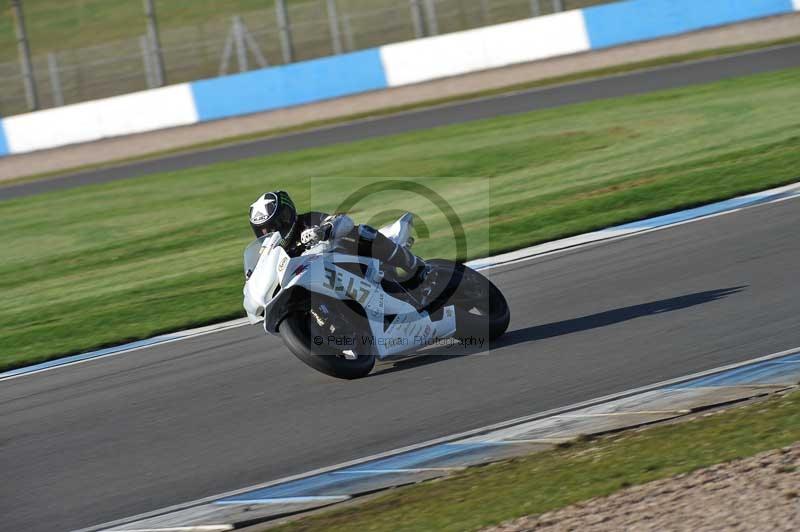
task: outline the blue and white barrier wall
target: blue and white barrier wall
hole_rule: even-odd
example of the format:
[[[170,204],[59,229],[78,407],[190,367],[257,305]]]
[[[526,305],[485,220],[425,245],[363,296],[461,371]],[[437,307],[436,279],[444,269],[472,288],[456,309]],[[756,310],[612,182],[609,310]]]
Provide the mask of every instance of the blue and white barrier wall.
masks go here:
[[[207,121],[304,104],[388,87],[379,49],[370,49],[362,51],[254,71],[191,83],[192,96],[199,121]]]
[[[715,26],[719,26],[759,18],[792,12],[796,9],[799,0],[777,0],[632,0],[588,8],[583,11],[592,49],[598,49],[679,34]]]
[[[630,0],[423,39],[393,44],[373,49],[124,95],[4,118],[0,122],[0,156],[203,122],[282,108],[499,67],[663,37],[747,20],[800,11],[800,0]]]
[[[104,138],[197,123],[199,119],[189,83],[166,87],[71,105],[4,118],[2,122],[8,151],[13,154],[77,143],[93,141]]]
[[[434,37],[383,46],[380,50],[384,69],[389,87],[400,86],[445,77],[590,50],[589,39],[582,11],[577,10]]]

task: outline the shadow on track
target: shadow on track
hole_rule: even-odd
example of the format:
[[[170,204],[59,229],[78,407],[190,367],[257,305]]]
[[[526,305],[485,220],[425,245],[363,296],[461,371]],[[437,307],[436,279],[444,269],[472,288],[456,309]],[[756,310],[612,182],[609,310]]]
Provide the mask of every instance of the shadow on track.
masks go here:
[[[729,288],[706,291],[625,307],[572,319],[524,328],[509,332],[491,344],[491,350],[539,340],[562,336],[608,326],[642,317],[681,310],[719,300],[744,290],[747,286],[738,286]],[[490,352],[490,348],[474,348],[458,347],[458,354],[452,354],[456,348],[437,347],[428,350],[416,357],[398,361],[391,367],[375,372],[372,376],[410,369],[455,358]]]

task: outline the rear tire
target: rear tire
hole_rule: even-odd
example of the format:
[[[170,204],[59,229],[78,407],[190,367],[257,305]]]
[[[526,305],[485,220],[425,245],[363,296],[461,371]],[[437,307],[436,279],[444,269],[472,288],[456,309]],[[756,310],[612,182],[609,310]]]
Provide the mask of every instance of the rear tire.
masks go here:
[[[375,363],[375,354],[359,354],[355,360],[351,360],[344,357],[341,351],[329,345],[314,345],[309,323],[314,319],[305,312],[295,312],[288,315],[281,323],[279,327],[279,333],[288,349],[299,359],[310,367],[327,375],[337,378],[351,380],[365,377],[371,372]]]
[[[494,340],[506,332],[510,322],[510,310],[506,300],[501,291],[488,279],[479,272],[464,265],[441,259],[433,259],[428,263],[440,270],[441,274],[450,275],[451,279],[443,294],[448,296],[446,304],[454,304],[456,311],[456,338],[487,337],[489,341]]]

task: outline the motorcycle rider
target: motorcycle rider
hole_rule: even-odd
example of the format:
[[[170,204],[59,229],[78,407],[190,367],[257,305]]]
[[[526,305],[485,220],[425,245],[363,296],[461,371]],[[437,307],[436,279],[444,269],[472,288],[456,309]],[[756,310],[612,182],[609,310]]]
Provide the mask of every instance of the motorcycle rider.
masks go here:
[[[376,258],[387,265],[403,270],[409,275],[401,283],[405,288],[413,290],[421,286],[426,277],[428,269],[424,261],[410,252],[406,247],[398,245],[375,229],[367,225],[356,225],[351,218],[343,214],[332,215],[314,211],[298,214],[294,204],[287,192],[280,190],[262,194],[250,207],[249,214],[250,224],[257,238],[273,232],[279,232],[282,238],[280,244],[291,258],[298,256],[306,249],[322,241],[330,241],[344,248],[355,244],[355,254]]]

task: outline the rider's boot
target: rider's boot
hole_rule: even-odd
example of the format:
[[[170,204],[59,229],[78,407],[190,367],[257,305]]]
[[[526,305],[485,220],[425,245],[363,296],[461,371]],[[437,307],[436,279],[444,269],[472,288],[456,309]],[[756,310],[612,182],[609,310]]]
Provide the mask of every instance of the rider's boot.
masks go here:
[[[390,265],[400,269],[406,272],[406,276],[400,282],[405,288],[413,290],[423,285],[426,279],[430,269],[423,259],[411,253],[407,248],[400,246],[396,246],[394,255],[386,259],[385,262]]]
[[[359,226],[360,242],[369,245],[371,254],[386,264],[402,271],[406,275],[398,276],[401,286],[412,294],[424,306],[424,301],[430,293],[430,288],[425,282],[431,269],[424,260],[410,252],[408,248],[397,244],[382,234],[367,226]]]
[[[434,280],[431,275],[432,269],[424,260],[410,252],[407,248],[400,246],[396,246],[396,254],[387,259],[386,263],[407,272],[405,278],[400,279],[400,285],[411,294],[414,299],[418,302],[420,307],[424,307],[428,304],[433,288]]]

